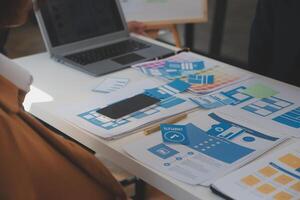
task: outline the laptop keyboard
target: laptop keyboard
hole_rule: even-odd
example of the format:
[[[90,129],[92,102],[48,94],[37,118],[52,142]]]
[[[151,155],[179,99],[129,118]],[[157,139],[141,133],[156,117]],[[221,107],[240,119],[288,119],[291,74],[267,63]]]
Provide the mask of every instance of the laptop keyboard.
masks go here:
[[[66,58],[82,65],[85,65],[93,63],[110,58],[111,58],[122,55],[142,49],[149,47],[150,46],[133,40],[126,40],[124,41],[105,46],[98,48],[85,51],[65,56]]]

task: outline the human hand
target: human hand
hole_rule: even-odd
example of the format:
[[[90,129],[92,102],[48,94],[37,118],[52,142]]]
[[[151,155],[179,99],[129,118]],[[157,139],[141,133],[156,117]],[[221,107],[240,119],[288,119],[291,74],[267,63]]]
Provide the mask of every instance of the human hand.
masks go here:
[[[128,21],[128,26],[129,32],[131,32],[142,35],[146,35],[145,29],[146,31],[146,25],[144,23],[136,21],[130,21],[129,23]]]

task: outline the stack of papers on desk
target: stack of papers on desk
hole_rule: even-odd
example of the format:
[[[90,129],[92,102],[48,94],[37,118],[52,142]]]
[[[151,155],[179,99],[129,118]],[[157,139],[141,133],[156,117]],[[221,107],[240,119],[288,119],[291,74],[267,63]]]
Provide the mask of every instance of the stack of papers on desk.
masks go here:
[[[156,77],[160,79],[169,81],[178,78],[191,84],[190,91],[196,94],[207,94],[228,86],[245,80],[252,77],[247,73],[242,70],[236,68],[225,66],[219,66],[219,63],[213,62],[204,62],[200,56],[196,54],[189,52],[184,52],[164,59],[142,63],[137,64],[132,67],[136,69],[145,74],[149,76]]]
[[[222,117],[213,112],[208,114],[199,112],[195,112],[188,122],[181,122],[180,124],[185,126],[185,129],[188,139],[182,140],[183,137],[179,137],[168,134],[166,139],[160,131],[153,134],[133,143],[127,145],[123,148],[128,154],[152,168],[186,183],[194,185],[200,184],[206,186],[212,184],[215,180],[253,160],[265,152],[271,149],[285,140],[285,136],[257,127],[254,130],[248,123],[234,119],[228,116]],[[185,142],[178,142],[178,144],[167,142],[175,139],[180,139]]]
[[[137,82],[121,90],[116,94],[106,94],[103,99],[99,100],[95,99],[80,105],[77,104],[72,110],[68,112],[66,119],[74,125],[86,130],[91,133],[102,138],[109,139],[114,139],[133,133],[160,121],[191,110],[198,107],[187,99],[189,94],[184,94],[176,93],[174,88],[169,94],[166,89],[171,87],[168,85],[164,86],[164,83],[160,82],[157,80],[148,78]],[[151,95],[157,96],[160,90],[164,90],[160,92],[168,95],[162,98],[159,103],[148,107],[118,119],[111,119],[97,112],[100,109],[114,103],[142,93],[151,93]],[[177,84],[177,80],[169,84]]]
[[[288,136],[300,137],[300,90],[297,88],[292,88],[286,85],[271,81],[272,82],[260,79],[251,79],[223,89],[217,92],[200,98],[211,97],[215,97],[226,96],[221,100],[229,102],[227,105],[217,109],[217,112],[229,115],[235,118],[241,119],[250,123],[251,124],[260,126],[273,131],[282,133]],[[233,101],[230,103],[230,99]],[[211,105],[214,103],[213,100]]]

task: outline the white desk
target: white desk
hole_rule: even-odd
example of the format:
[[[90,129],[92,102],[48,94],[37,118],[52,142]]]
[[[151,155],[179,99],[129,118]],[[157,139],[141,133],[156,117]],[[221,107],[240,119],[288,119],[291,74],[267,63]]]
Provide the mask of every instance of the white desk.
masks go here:
[[[34,78],[33,85],[35,89],[26,97],[26,105],[29,111],[37,117],[93,150],[100,153],[105,157],[129,172],[139,177],[151,185],[158,188],[175,199],[187,199],[191,200],[196,199],[222,199],[215,195],[207,188],[199,186],[191,186],[164,175],[135,160],[129,156],[123,151],[122,146],[128,143],[144,137],[143,133],[138,133],[113,141],[105,141],[87,132],[72,125],[52,111],[59,107],[67,103],[86,100],[88,98],[98,98],[101,102],[101,94],[90,91],[103,80],[105,76],[95,78],[73,69],[60,64],[50,59],[48,54],[43,53],[26,57],[15,59],[16,62],[31,72]],[[129,76],[133,80],[137,80],[142,79],[138,72],[132,69],[126,69],[106,76],[120,77]],[[204,61],[210,59],[203,57]]]

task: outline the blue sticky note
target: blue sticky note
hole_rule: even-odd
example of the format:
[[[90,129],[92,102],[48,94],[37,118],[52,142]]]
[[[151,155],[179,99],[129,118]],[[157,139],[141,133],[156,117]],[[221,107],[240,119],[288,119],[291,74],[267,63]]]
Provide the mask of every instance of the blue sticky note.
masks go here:
[[[187,90],[191,85],[188,83],[179,79],[177,79],[173,81],[168,84],[167,85],[179,91],[179,92],[183,92]]]
[[[170,61],[166,61],[165,63],[165,67],[168,68],[172,69],[176,69],[180,70],[181,68],[181,63],[179,62]]]
[[[199,61],[197,62],[193,62],[193,70],[201,70],[205,68],[204,63],[203,61]]]
[[[171,143],[187,145],[189,144],[189,140],[187,136],[186,127],[187,126],[181,125],[165,124],[161,124],[160,127],[162,135],[163,141],[163,142],[167,143]]]
[[[171,69],[175,69],[187,71],[200,70],[204,69],[205,65],[204,67],[204,63],[203,61],[189,62],[182,62],[170,61],[166,61],[165,66],[167,68]]]
[[[188,82],[192,84],[213,84],[214,82],[214,75],[202,75],[192,74],[188,76]]]
[[[165,99],[171,97],[171,94],[163,91],[158,88],[155,88],[151,89],[146,89],[144,93],[145,94],[148,96],[153,97],[160,100]]]

